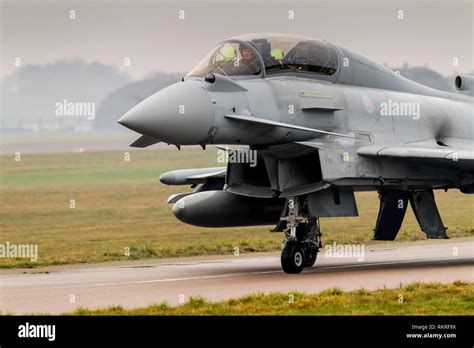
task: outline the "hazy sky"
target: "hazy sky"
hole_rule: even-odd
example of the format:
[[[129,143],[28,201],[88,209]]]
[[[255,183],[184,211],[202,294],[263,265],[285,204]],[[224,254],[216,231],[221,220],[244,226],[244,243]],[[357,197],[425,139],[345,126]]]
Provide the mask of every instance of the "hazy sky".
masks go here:
[[[1,77],[19,68],[14,65],[16,57],[20,57],[22,65],[33,64],[44,64],[58,60],[78,58],[88,61],[97,61],[118,66],[133,78],[140,78],[154,71],[172,71],[187,72],[218,42],[232,36],[254,32],[276,32],[302,35],[325,39],[360,52],[377,61],[395,67],[407,62],[411,66],[422,66],[426,64],[431,68],[445,75],[473,71],[473,1],[380,1],[252,1],[56,1],[1,1]],[[131,66],[124,67],[125,57],[130,57]],[[179,19],[179,10],[184,10],[185,20]],[[453,57],[458,58],[459,66],[453,67]],[[294,11],[294,19],[289,19],[289,10]],[[71,10],[75,11],[75,19],[70,19]],[[403,19],[398,19],[399,11],[403,11]]]

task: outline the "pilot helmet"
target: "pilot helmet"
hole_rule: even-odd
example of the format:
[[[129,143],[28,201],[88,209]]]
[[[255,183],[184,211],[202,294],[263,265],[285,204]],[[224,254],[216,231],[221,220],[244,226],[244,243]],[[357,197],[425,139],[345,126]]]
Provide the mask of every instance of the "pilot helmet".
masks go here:
[[[251,50],[251,49],[248,45],[241,43],[239,46],[239,50],[241,55],[242,55],[243,49],[247,49]],[[252,53],[253,54],[254,54],[253,50]]]

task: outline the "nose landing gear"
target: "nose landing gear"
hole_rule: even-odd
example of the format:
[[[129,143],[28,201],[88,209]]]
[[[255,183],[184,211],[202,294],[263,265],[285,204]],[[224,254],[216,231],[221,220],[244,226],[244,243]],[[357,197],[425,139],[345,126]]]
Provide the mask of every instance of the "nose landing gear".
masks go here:
[[[281,256],[281,264],[284,271],[286,273],[294,274],[299,273],[302,271],[305,265],[305,260],[303,248],[302,249],[301,244],[295,241],[285,241],[284,244]]]
[[[293,198],[288,200],[288,215],[280,219],[286,221],[285,238],[283,245],[281,257],[281,264],[284,272],[292,274],[300,273],[304,267],[309,267],[313,266],[317,258],[317,254],[321,246],[321,235],[318,218],[307,216],[305,207],[301,206],[297,198]]]

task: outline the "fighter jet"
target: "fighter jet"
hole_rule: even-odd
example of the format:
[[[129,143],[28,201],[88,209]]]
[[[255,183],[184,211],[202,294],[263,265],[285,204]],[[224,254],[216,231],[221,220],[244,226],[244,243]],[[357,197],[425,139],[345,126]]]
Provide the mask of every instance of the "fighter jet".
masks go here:
[[[143,147],[162,142],[180,147],[186,145],[214,145],[227,151],[228,163],[222,167],[177,170],[162,174],[159,181],[168,185],[191,185],[194,191],[172,195],[168,201],[176,218],[187,224],[206,227],[225,227],[273,225],[273,232],[282,232],[284,236],[281,258],[282,269],[288,273],[298,273],[314,264],[321,247],[320,218],[358,216],[354,191],[377,191],[380,199],[379,211],[374,230],[374,240],[395,240],[410,203],[421,229],[430,238],[448,238],[435,201],[434,190],[458,189],[465,194],[474,194],[474,177],[473,102],[474,76],[457,76],[454,82],[459,93],[450,93],[433,89],[405,78],[392,70],[344,47],[316,39],[278,34],[248,34],[223,41],[180,81],[150,96],[125,114],[118,122],[143,135],[130,146]]]

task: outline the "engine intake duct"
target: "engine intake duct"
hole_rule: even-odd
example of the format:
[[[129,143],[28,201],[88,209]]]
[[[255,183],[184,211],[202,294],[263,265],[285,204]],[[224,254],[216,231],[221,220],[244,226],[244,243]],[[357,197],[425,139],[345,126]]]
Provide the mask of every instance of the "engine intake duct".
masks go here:
[[[460,75],[455,77],[455,85],[456,89],[462,93],[470,96],[474,96],[474,76],[468,75]]]

